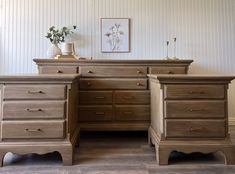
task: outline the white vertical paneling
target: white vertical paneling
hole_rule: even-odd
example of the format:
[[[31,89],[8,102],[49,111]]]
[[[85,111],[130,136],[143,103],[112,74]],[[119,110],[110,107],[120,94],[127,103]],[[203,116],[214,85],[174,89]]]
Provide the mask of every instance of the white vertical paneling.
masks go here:
[[[36,72],[36,67],[32,60],[35,57],[45,57],[49,44],[48,40],[44,37],[48,28],[53,25],[60,27],[74,24],[78,25],[79,30],[78,35],[79,40],[76,43],[76,49],[79,55],[86,57],[122,59],[160,59],[166,57],[166,41],[170,40],[169,56],[173,56],[173,38],[177,36],[177,57],[195,59],[190,69],[190,73],[220,73],[235,74],[235,61],[234,57],[235,53],[235,0],[0,0],[0,73],[25,73]],[[126,17],[131,19],[131,52],[118,54],[116,53],[101,53],[100,32],[100,17],[117,17],[124,18]],[[232,83],[229,94],[229,110],[231,115],[235,116],[235,97],[235,84]]]

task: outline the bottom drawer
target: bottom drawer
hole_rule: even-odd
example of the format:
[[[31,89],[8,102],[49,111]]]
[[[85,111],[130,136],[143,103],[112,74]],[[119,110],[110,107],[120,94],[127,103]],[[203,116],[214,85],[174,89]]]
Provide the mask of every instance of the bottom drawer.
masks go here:
[[[14,139],[23,138],[27,139],[51,138],[64,138],[64,121],[39,121],[35,122],[29,121],[5,121],[3,122],[2,123],[2,138],[5,139]]]
[[[128,105],[124,106],[125,105],[115,106],[115,120],[122,121],[146,121],[150,120],[150,109],[148,105],[144,106],[145,105],[140,105],[132,106]]]
[[[166,137],[169,138],[224,138],[226,133],[226,124],[224,120],[192,120],[194,121],[188,120],[167,120],[166,123]]]
[[[80,106],[79,109],[79,115],[78,117],[79,121],[87,121],[91,122],[96,121],[111,121],[113,116],[112,111],[113,113],[112,106],[110,105],[103,105],[101,106]]]

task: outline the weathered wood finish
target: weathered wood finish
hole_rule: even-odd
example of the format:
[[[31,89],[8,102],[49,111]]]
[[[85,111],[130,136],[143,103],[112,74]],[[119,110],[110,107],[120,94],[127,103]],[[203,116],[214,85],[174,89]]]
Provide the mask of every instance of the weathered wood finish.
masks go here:
[[[40,67],[40,70],[39,71],[43,73],[41,74],[74,74],[78,73],[78,67],[74,66],[69,67],[61,66],[43,66],[45,67]]]
[[[235,164],[235,159],[234,154],[235,150],[235,146],[230,140],[228,129],[227,94],[228,83],[235,77],[231,76],[183,75],[149,75],[150,79],[151,101],[151,125],[149,128],[149,142],[155,144],[156,155],[158,164],[168,164],[168,159],[171,152],[176,151],[187,153],[197,152],[208,153],[220,151],[225,154],[225,164]]]
[[[102,131],[110,130],[108,131],[119,130],[147,130],[149,126],[150,110],[149,106],[150,100],[147,74],[161,73],[168,74],[187,73],[189,65],[194,61],[190,60],[179,60],[175,61],[169,60],[106,60],[99,59],[85,60],[66,60],[44,59],[34,59],[38,66],[39,74],[54,73],[63,67],[67,69],[77,67],[81,76],[80,84],[79,113],[80,126],[82,130],[93,130]]]
[[[78,113],[77,111],[78,85],[79,80],[77,75],[63,75],[59,77],[56,75],[30,75],[28,76],[0,76],[0,99],[1,116],[0,125],[1,127],[0,158],[2,162],[4,156],[7,152],[11,152],[20,154],[35,153],[45,153],[57,151],[61,154],[64,165],[72,165],[73,159],[73,150],[79,135],[79,128],[77,119]]]

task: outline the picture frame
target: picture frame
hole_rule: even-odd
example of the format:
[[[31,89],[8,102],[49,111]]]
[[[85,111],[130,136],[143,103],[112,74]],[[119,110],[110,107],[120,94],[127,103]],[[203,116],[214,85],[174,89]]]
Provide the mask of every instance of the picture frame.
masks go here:
[[[101,52],[106,53],[125,53],[130,52],[130,18],[101,18]]]

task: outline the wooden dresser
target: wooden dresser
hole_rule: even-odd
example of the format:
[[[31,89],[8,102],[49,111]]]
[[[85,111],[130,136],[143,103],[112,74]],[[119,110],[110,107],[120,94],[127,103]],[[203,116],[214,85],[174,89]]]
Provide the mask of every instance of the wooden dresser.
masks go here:
[[[235,77],[231,76],[214,76],[192,75],[149,75],[150,79],[151,101],[151,125],[149,129],[149,140],[155,145],[157,161],[160,164],[168,164],[168,159],[171,152],[176,151],[188,153],[195,152],[210,153],[220,151],[225,154],[225,160],[226,164],[235,164],[235,146],[231,143],[228,131],[227,91],[228,85]]]
[[[72,165],[73,159],[73,149],[78,138],[79,134],[79,129],[77,125],[77,109],[76,109],[78,93],[78,81],[79,83],[78,75],[63,75],[59,76],[53,75],[29,75],[27,76],[0,76],[0,146],[0,154],[1,166],[5,153],[10,152],[19,154],[36,153],[45,153],[57,151],[61,154],[64,165]]]
[[[99,60],[101,59],[93,60],[72,60],[38,59],[34,59],[38,66],[39,74],[69,74],[78,73],[81,77],[80,83],[79,104],[79,119],[81,130],[92,130],[96,131],[115,130],[147,130],[150,122],[150,100],[147,74],[186,74],[189,66],[192,60],[179,60],[175,61],[161,60]]]

